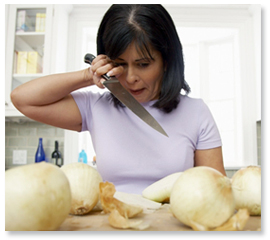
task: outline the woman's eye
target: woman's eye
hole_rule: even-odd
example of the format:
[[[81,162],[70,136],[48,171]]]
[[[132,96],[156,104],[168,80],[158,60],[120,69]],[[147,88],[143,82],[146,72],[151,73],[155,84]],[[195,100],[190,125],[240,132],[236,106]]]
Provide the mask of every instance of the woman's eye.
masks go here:
[[[141,63],[138,65],[142,68],[148,67],[149,65],[149,63]]]
[[[126,66],[126,63],[115,63],[119,66]]]

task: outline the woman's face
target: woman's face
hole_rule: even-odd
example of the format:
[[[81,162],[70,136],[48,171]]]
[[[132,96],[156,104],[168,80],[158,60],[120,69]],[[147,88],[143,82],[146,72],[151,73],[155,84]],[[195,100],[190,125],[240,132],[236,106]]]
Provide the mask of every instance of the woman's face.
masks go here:
[[[136,49],[135,45],[132,42],[127,48],[123,54],[118,57],[115,61],[117,64],[121,65],[124,69],[123,73],[117,77],[120,82],[133,96],[138,102],[142,103],[157,99],[159,98],[164,69],[162,56],[161,56],[160,52],[151,49],[151,54],[154,59],[149,58],[145,58],[140,55]]]

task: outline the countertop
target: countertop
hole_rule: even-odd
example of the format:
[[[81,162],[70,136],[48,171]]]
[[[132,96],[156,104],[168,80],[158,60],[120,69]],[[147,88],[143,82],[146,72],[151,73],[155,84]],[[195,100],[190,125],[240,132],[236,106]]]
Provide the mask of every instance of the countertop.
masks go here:
[[[99,211],[95,212],[91,212],[87,215],[79,216],[69,215],[62,224],[57,231],[131,231],[134,229],[120,229],[114,228],[109,225],[108,218],[109,214],[104,214]],[[186,226],[176,219],[169,210],[169,206],[168,204],[159,209],[152,212],[142,213],[133,219],[142,219],[144,222],[149,224],[149,227],[143,231],[193,231],[190,227]],[[261,216],[250,216],[243,230],[244,231],[261,231]]]

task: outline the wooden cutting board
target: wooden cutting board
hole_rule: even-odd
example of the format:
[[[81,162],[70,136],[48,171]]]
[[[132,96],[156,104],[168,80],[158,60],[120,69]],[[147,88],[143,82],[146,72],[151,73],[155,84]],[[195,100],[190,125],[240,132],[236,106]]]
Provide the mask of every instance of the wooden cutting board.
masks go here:
[[[89,214],[82,216],[77,216],[69,215],[59,228],[58,231],[130,231],[133,229],[118,229],[114,228],[109,225],[108,218],[109,214],[103,214],[100,212],[90,212]],[[169,210],[169,205],[167,204],[159,209],[153,212],[149,212],[143,213],[133,219],[142,219],[144,222],[149,224],[149,227],[144,231],[193,231],[192,229],[186,226],[179,221],[173,216]],[[251,216],[248,221],[243,231],[261,231],[261,216]]]

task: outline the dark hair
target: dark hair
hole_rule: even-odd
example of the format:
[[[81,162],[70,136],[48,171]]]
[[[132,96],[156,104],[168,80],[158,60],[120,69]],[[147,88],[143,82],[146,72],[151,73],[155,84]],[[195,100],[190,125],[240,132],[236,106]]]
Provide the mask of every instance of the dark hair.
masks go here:
[[[182,88],[187,94],[191,91],[189,85],[186,83],[184,75],[184,63],[182,50],[182,46],[172,19],[163,6],[154,4],[147,5],[115,4],[110,7],[102,19],[98,32],[97,41],[97,54],[104,54],[114,60],[123,53],[130,44],[134,41],[137,49],[142,55],[151,57],[150,46],[161,53],[163,60],[165,70],[164,74],[159,98],[153,106],[162,110],[167,113],[176,108],[180,100],[180,92]],[[115,105],[118,106],[120,102],[114,97],[113,98]]]

